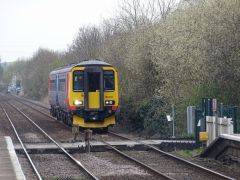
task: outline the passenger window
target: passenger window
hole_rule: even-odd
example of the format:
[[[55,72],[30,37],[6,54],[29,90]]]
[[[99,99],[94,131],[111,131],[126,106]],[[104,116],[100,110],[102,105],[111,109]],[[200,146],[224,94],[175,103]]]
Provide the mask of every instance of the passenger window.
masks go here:
[[[74,71],[73,74],[73,90],[76,91],[83,91],[84,89],[84,76],[83,71],[82,71],[76,70],[78,71]]]
[[[50,91],[55,91],[56,89],[56,85],[55,80],[50,80]]]
[[[115,86],[114,88],[114,72],[111,70],[106,70],[108,71],[104,71],[104,90],[109,91],[110,91],[114,90]]]
[[[60,79],[59,82],[59,91],[64,92],[65,92],[66,86],[66,84],[65,79]]]

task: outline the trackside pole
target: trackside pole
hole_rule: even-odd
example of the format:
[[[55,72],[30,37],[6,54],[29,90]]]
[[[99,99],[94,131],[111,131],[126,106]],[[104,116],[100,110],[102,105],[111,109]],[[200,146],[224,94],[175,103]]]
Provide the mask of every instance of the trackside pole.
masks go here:
[[[84,136],[85,142],[86,152],[89,153],[90,153],[90,141],[92,138],[92,130],[88,129],[84,131]]]
[[[74,141],[78,140],[77,139],[78,134],[79,136],[79,126],[77,125],[73,125],[72,128],[72,133],[74,137]]]
[[[172,121],[173,125],[172,128],[173,128],[172,131],[173,131],[172,134],[173,132],[172,138],[175,138],[175,115],[174,104],[172,104]]]

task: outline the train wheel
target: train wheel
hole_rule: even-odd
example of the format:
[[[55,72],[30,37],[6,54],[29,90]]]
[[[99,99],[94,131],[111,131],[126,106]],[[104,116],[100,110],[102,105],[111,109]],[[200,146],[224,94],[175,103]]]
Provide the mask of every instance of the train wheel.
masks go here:
[[[56,110],[55,109],[51,107],[50,112],[50,114],[54,117],[58,116],[56,114]]]
[[[61,112],[59,110],[58,115],[59,121],[61,121]]]
[[[57,110],[56,114],[57,120],[60,121],[60,114]]]
[[[66,121],[67,119],[67,123],[71,128],[72,124],[73,119],[71,118],[73,118],[71,114],[69,112],[67,115]]]
[[[79,131],[81,132],[85,132],[83,131],[87,128],[81,127],[79,125]]]
[[[66,125],[67,123],[67,119],[66,114],[67,113],[63,112],[63,120]]]
[[[64,122],[63,113],[61,110],[60,116],[60,120]]]
[[[108,133],[108,127],[104,127],[106,128],[102,128],[102,132],[104,133]]]

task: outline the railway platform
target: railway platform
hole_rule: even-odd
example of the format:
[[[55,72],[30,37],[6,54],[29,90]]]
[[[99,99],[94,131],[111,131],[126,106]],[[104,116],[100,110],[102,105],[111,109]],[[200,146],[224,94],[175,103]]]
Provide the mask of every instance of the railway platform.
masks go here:
[[[240,163],[240,134],[231,134],[233,135],[226,134],[222,134],[215,140],[204,150],[200,156],[200,157],[216,159],[217,160],[225,161],[230,161],[236,163]]]
[[[16,154],[14,148],[11,138],[7,136],[3,137],[0,137],[0,180],[7,180],[5,179],[12,180],[25,180],[25,177],[22,170]]]

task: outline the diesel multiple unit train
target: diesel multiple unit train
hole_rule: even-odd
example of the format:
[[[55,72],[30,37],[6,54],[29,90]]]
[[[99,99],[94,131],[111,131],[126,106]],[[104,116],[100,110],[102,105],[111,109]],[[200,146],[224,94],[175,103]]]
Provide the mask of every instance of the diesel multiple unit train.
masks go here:
[[[108,127],[115,124],[115,115],[118,108],[119,101],[118,92],[118,76],[116,68],[109,64],[105,62],[97,60],[87,60],[89,61],[84,61],[78,64],[68,66],[57,69],[51,72],[49,76],[49,86],[48,90],[49,96],[49,102],[51,107],[50,111],[51,115],[62,121],[68,125],[76,125],[83,128],[100,128],[107,131]]]

